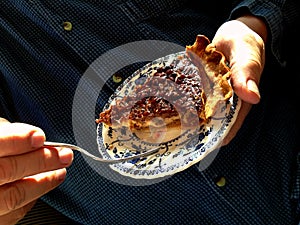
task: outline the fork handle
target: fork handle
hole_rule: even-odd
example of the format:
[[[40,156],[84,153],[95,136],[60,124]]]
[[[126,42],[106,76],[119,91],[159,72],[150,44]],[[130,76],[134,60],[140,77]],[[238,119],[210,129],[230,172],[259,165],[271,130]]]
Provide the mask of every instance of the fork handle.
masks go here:
[[[99,157],[96,156],[92,154],[78,146],[66,143],[54,142],[46,141],[43,146],[46,147],[56,147],[69,148],[73,150],[76,150],[93,159],[100,162],[113,164],[127,161],[140,158],[143,157],[148,156],[150,155],[158,152],[160,148],[152,149],[148,151],[135,155],[127,157],[114,159],[106,159]]]

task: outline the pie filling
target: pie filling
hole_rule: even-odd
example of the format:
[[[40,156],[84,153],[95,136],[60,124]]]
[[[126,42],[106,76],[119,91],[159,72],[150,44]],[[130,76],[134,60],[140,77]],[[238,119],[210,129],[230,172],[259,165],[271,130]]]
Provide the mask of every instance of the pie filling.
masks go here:
[[[107,109],[100,113],[96,123],[103,123],[108,126],[117,129],[123,126],[142,136],[151,134],[151,139],[155,140],[160,135],[164,135],[168,132],[178,135],[175,130],[187,129],[207,123],[213,115],[220,103],[228,100],[232,95],[232,89],[228,81],[230,77],[230,71],[225,62],[225,57],[212,46],[207,38],[202,35],[198,35],[194,44],[186,47],[186,57],[179,56],[173,60],[170,64],[162,63],[155,64],[141,73],[135,81],[134,89],[122,98],[116,98]]]

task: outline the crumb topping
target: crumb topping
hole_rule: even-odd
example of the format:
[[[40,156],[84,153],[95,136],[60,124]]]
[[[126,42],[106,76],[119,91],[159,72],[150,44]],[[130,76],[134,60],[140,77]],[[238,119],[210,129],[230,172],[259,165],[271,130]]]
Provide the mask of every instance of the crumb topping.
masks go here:
[[[109,125],[114,124],[124,124],[129,120],[135,122],[130,124],[135,129],[141,129],[146,126],[151,119],[158,117],[165,118],[169,118],[173,117],[180,120],[183,126],[188,126],[191,118],[196,115],[201,121],[205,120],[204,110],[205,102],[205,98],[198,71],[193,65],[192,67],[190,60],[178,58],[174,62],[167,66],[163,65],[159,67],[150,67],[145,73],[141,73],[140,77],[135,81],[136,85],[133,93],[120,99],[116,100],[115,104],[111,105],[109,109],[101,113],[96,121],[98,123],[102,122]],[[129,115],[125,113],[128,110]]]

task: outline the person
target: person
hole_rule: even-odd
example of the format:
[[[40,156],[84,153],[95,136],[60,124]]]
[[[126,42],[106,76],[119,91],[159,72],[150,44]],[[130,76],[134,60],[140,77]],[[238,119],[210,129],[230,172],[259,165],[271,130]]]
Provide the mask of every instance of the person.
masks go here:
[[[298,98],[297,86],[298,78],[297,32],[299,28],[299,7],[294,0],[187,1],[181,0],[169,1],[157,0],[151,1],[129,0],[95,1],[84,0],[72,1],[7,0],[1,3],[0,14],[1,42],[0,123],[0,224],[16,224],[33,211],[37,200],[56,210],[66,218],[65,224],[279,224],[299,224],[299,188],[300,180],[299,131],[297,106]],[[121,46],[140,41],[157,40],[184,46],[192,44],[198,34],[205,34],[226,57],[232,72],[231,80],[234,91],[243,102],[238,117],[214,159],[207,168],[202,169],[196,164],[168,178],[153,182],[148,180],[137,181],[118,175],[108,167],[107,171],[98,163],[88,161],[79,153],[67,148],[47,148],[42,146],[46,140],[77,144],[86,144],[75,139],[78,133],[93,142],[96,134],[89,133],[83,117],[88,110],[85,106],[95,90],[98,94],[95,117],[106,103],[113,92],[128,76],[141,67],[141,63],[133,63],[117,71],[120,79],[115,79],[114,74],[107,77],[101,90],[96,90],[87,85],[83,87],[82,107],[75,107],[78,88],[88,69],[96,61],[102,65],[102,56]],[[109,65],[115,65],[117,56],[109,58]],[[133,52],[120,52],[122,57],[129,57]]]

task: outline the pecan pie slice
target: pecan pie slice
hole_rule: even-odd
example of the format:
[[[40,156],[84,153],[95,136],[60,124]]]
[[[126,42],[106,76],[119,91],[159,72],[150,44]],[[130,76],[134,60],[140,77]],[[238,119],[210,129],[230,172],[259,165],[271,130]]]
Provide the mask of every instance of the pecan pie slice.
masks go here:
[[[140,72],[138,77],[134,78],[134,88],[128,94],[121,98],[116,98],[107,109],[100,113],[96,123],[103,123],[111,128],[116,129],[123,127],[129,128],[133,133],[138,133],[140,137],[144,137],[143,132],[147,133],[147,138],[153,140],[157,138],[155,134],[165,133],[169,137],[175,137],[183,129],[187,129],[207,123],[213,115],[219,104],[229,99],[232,94],[232,90],[228,80],[230,77],[230,69],[226,66],[225,57],[212,46],[208,38],[203,35],[198,35],[194,44],[190,46],[186,46],[186,52],[175,57],[169,62],[153,63],[153,65]],[[151,138],[148,136],[151,132]]]

